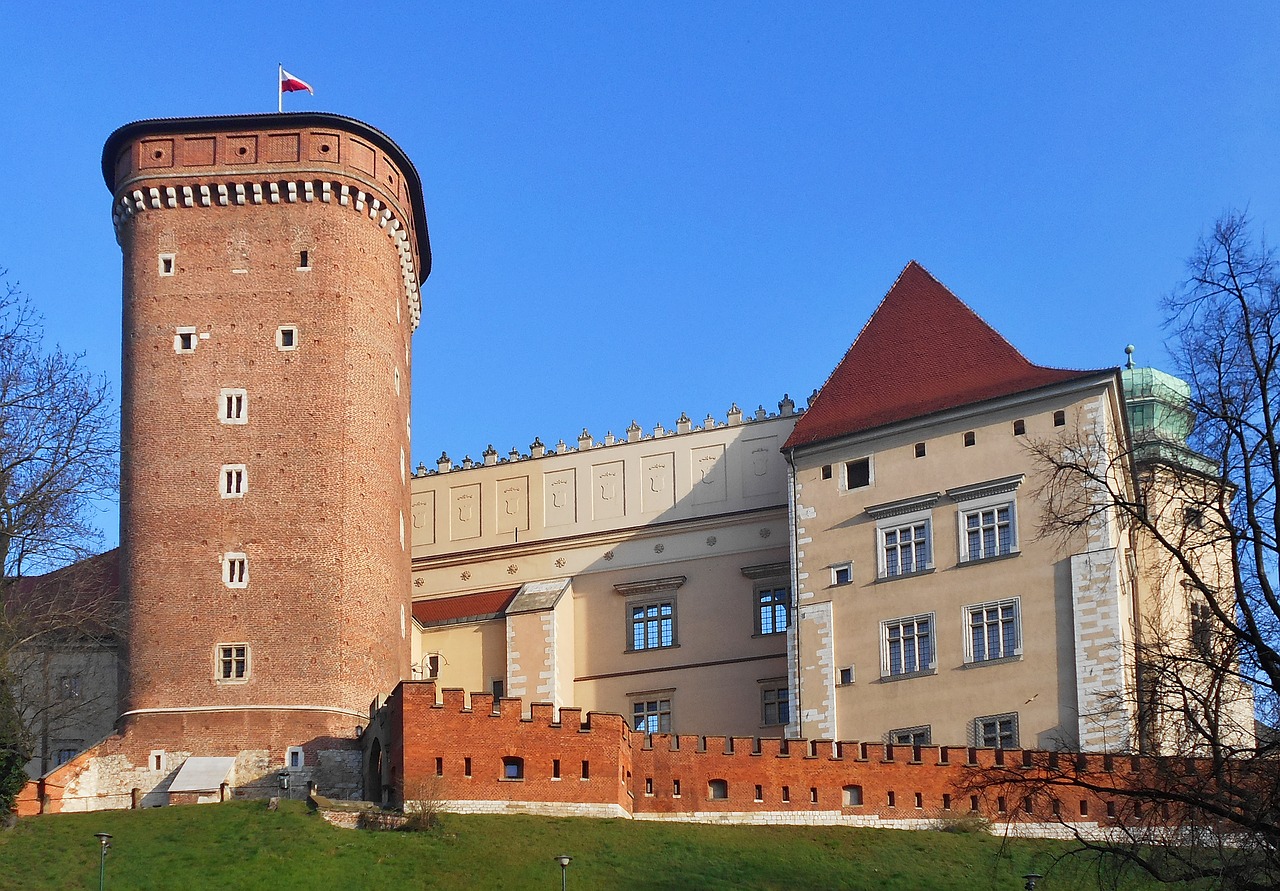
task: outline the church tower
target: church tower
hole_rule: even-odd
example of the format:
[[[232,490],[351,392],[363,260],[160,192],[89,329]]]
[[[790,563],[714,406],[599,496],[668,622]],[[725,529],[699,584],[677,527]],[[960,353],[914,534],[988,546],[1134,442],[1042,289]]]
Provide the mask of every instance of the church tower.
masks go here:
[[[245,787],[285,766],[302,770],[331,793],[350,793],[358,782],[358,732],[372,700],[409,675],[410,588],[409,491],[411,335],[422,313],[419,290],[431,264],[420,180],[407,155],[382,132],[355,120],[330,114],[295,113],[139,121],[113,132],[103,150],[103,174],[113,197],[113,220],[123,253],[122,582],[130,603],[128,677],[122,730],[143,749],[237,758],[234,786]]]

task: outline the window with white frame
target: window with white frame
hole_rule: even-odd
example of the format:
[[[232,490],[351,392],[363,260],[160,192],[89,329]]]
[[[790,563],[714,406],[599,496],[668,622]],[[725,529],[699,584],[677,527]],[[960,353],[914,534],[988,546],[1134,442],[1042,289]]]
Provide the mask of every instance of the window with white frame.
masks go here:
[[[195,351],[199,341],[197,329],[193,326],[182,326],[175,329],[174,342],[174,350],[178,353],[190,353]]]
[[[220,494],[222,498],[238,498],[243,496],[247,489],[246,465],[241,464],[228,464],[221,467],[221,485]]]
[[[974,719],[974,744],[981,747],[992,748],[1014,748],[1018,746],[1018,716],[1015,712],[1005,714],[981,717]]]
[[[247,555],[239,552],[227,552],[223,558],[223,581],[226,586],[232,588],[244,588],[248,586]]]
[[[169,277],[175,275],[176,269],[176,254],[172,252],[163,252],[158,255],[158,272],[161,277]]]
[[[247,424],[247,391],[239,388],[225,388],[220,391],[219,406],[219,420],[225,424]]]
[[[836,586],[849,585],[852,581],[852,562],[845,562],[843,563],[835,564],[831,566],[832,580],[832,585]]]
[[[922,571],[932,567],[931,548],[931,522],[928,518],[912,522],[879,528],[882,564],[882,577],[892,577]]]
[[[1016,492],[1024,477],[1022,474],[950,489],[946,493],[956,501],[959,542],[959,560],[963,563],[1010,555],[1019,552],[1016,496]]]
[[[790,700],[788,688],[782,678],[771,682],[764,682],[761,688],[761,723],[766,726],[784,725],[790,723]]]
[[[756,609],[756,633],[763,635],[785,632],[789,624],[790,590],[785,587],[768,587],[757,589],[755,593]]]
[[[882,675],[889,677],[916,674],[936,669],[934,642],[934,614],[927,614],[882,622]]]
[[[1018,598],[967,606],[964,611],[967,631],[966,652],[968,662],[979,662],[1010,658],[1021,654],[1019,610],[1020,602]]]
[[[871,458],[866,457],[848,462],[844,465],[844,481],[846,490],[853,490],[870,486],[872,481]]]
[[[291,351],[297,349],[298,345],[298,330],[296,326],[290,325],[278,327],[276,333],[276,345],[278,350],[283,351]]]
[[[921,725],[916,727],[901,728],[890,731],[887,735],[887,741],[893,745],[931,745],[931,725]]]
[[[646,733],[671,733],[671,699],[668,695],[655,698],[644,698],[632,700],[632,726],[635,731]]]
[[[249,648],[247,644],[237,643],[235,644],[221,644],[217,646],[215,676],[219,682],[235,682],[248,680],[249,674]]]
[[[299,746],[293,746],[287,748],[286,757],[286,767],[291,770],[300,769],[305,766],[305,757],[303,748]]]
[[[636,651],[671,647],[675,645],[675,604],[673,600],[640,604],[628,604],[630,631],[630,649]]]

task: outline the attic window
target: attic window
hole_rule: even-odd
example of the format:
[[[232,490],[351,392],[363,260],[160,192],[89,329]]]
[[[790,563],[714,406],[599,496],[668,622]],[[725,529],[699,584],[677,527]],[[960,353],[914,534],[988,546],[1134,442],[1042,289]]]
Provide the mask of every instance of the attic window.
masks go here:
[[[1065,426],[1065,411],[1059,410],[1054,412],[1053,417],[1053,426],[1058,427]]]
[[[832,478],[832,466],[828,464],[829,465],[823,465],[821,469],[821,478],[824,480],[828,480]]]
[[[914,452],[916,458],[921,458],[926,456],[926,446],[925,442],[915,443]]]
[[[963,438],[964,446],[967,447],[973,447],[976,443],[976,436],[975,432],[964,432]]]
[[[1022,419],[1018,419],[1013,422],[1013,435],[1018,436],[1025,435],[1026,430],[1025,427],[1025,421]]]
[[[850,490],[870,486],[871,473],[870,458],[862,458],[845,464],[846,488]]]

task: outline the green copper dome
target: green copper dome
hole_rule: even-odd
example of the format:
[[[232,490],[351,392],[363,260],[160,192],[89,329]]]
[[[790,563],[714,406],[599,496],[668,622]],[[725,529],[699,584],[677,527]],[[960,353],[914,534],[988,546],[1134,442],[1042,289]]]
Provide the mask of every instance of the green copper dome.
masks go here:
[[[1134,348],[1130,346],[1125,349],[1129,357],[1126,367],[1121,371],[1128,420],[1135,446],[1135,460],[1158,460],[1185,466],[1203,473],[1217,474],[1217,464],[1188,448],[1188,439],[1194,427],[1194,413],[1190,407],[1191,388],[1187,382],[1152,367],[1135,367],[1132,357]]]

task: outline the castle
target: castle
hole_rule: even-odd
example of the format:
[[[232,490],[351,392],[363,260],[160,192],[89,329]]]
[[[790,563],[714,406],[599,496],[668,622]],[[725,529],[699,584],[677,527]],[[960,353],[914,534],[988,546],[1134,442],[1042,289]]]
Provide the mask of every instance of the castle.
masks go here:
[[[411,342],[431,261],[421,184],[409,157],[380,131],[346,117],[307,113],[141,121],[118,129],[104,147],[103,166],[124,261],[124,347],[120,583],[129,611],[117,732],[68,756],[27,789],[26,809],[78,810],[275,793],[278,782],[399,805],[433,776],[467,784],[446,796],[464,810],[531,798],[530,808],[606,814],[683,813],[674,765],[723,735],[728,754],[805,751],[810,761],[832,740],[861,740],[857,762],[893,763],[895,746],[947,766],[949,747],[979,750],[1158,751],[1164,729],[1143,725],[1134,637],[1149,623],[1187,627],[1199,614],[1166,568],[1096,491],[1089,523],[1046,538],[1044,449],[1088,447],[1128,454],[1136,442],[1159,444],[1152,461],[1126,465],[1123,487],[1172,458],[1189,463],[1183,384],[1148,368],[1066,370],[1034,365],[916,262],[903,270],[831,376],[801,410],[786,396],[773,411],[730,406],[727,415],[562,442],[411,469]],[[794,758],[779,788],[761,781],[739,811],[781,813],[862,807],[862,784],[810,773]],[[697,773],[697,801],[728,801],[729,779]],[[1237,732],[1253,732],[1242,707]]]

